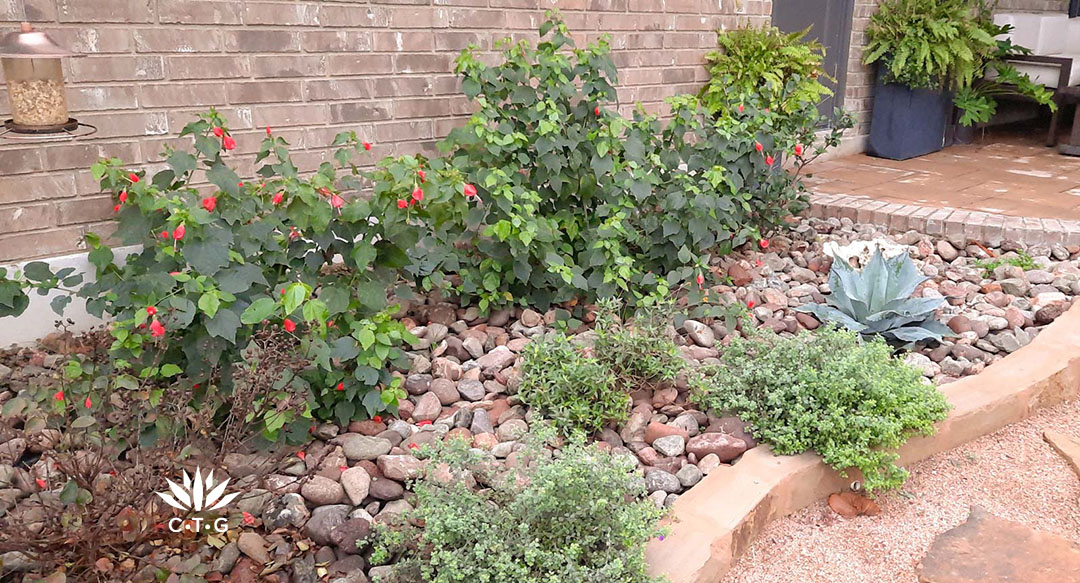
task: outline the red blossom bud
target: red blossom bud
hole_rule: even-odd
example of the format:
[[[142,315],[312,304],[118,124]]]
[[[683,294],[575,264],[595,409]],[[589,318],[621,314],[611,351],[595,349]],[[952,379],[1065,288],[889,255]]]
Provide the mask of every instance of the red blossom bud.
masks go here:
[[[157,314],[157,308],[154,306],[148,306],[145,311],[149,316],[153,316]]]
[[[183,239],[186,232],[186,228],[184,223],[182,223],[175,228],[172,234],[173,238],[178,241]]]
[[[403,209],[409,206],[409,202],[403,199],[399,199],[397,202],[397,206],[399,209]]]
[[[363,146],[366,151],[370,151],[372,147],[372,144],[368,142],[364,141],[366,142],[363,142]]]
[[[224,149],[228,151],[235,149],[236,145],[235,139],[230,136],[225,136],[223,139],[223,145]]]
[[[286,331],[291,333],[296,330],[296,324],[289,319],[285,319],[283,325]]]
[[[215,136],[220,138],[224,135],[224,131],[222,127],[214,127],[213,129],[213,133]]]
[[[202,199],[202,207],[209,212],[213,212],[216,209],[217,199],[213,196]]]
[[[466,184],[464,187],[464,195],[467,197],[475,197],[477,194],[477,190],[475,186],[471,184]]]

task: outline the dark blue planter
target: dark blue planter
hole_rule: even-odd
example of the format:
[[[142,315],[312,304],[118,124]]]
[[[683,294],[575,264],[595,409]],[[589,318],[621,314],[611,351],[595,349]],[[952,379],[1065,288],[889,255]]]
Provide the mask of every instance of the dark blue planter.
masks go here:
[[[875,89],[868,150],[869,155],[896,160],[902,160],[927,154],[941,150],[944,145],[946,128],[950,120],[953,106],[951,96],[945,92],[926,89],[912,89],[904,85],[884,82],[879,71]]]

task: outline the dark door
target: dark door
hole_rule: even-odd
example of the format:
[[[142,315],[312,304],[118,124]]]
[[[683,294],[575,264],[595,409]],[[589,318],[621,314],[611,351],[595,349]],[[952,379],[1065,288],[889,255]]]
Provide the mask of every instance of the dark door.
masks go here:
[[[825,71],[836,80],[826,80],[823,82],[833,90],[834,95],[819,104],[819,111],[823,114],[831,117],[835,107],[842,105],[845,91],[854,0],[773,0],[772,24],[785,32],[800,31],[810,27],[807,39],[815,39],[826,47]]]

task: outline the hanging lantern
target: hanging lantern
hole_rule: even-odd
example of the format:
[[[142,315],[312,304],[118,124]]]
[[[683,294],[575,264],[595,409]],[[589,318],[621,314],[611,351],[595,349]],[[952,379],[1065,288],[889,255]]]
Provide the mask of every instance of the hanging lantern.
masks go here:
[[[50,134],[71,132],[79,129],[79,123],[69,117],[66,100],[61,57],[75,56],[71,52],[57,45],[47,34],[33,30],[30,24],[23,22],[20,31],[9,33],[0,38],[0,58],[6,83],[12,118],[3,123],[8,131],[18,134]]]

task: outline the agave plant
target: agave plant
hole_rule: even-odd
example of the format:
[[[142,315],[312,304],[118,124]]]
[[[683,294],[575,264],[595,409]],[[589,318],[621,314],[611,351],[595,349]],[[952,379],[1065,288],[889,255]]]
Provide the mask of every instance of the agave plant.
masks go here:
[[[835,254],[829,278],[831,292],[824,304],[811,304],[799,307],[798,311],[810,313],[825,322],[832,322],[865,335],[879,335],[892,342],[903,342],[909,347],[918,341],[933,340],[940,341],[943,335],[953,334],[948,327],[936,320],[935,311],[944,302],[944,298],[911,298],[912,294],[917,286],[928,278],[919,272],[907,253],[885,260],[879,247],[863,270],[857,270]]]

